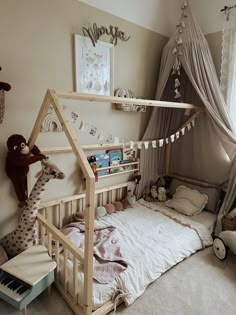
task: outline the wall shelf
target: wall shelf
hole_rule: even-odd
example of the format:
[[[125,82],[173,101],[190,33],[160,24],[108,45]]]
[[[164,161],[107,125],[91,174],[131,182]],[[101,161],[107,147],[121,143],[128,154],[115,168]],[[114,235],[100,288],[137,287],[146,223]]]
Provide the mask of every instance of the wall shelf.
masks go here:
[[[112,173],[111,173],[104,175],[98,176],[98,178],[104,178],[112,176],[125,174],[137,171],[139,171],[140,160],[137,161],[123,164],[119,164],[106,167],[100,168],[97,169],[98,172],[102,170],[108,170],[116,168],[121,168],[125,167],[134,166],[134,168],[125,170],[125,169],[123,170]]]

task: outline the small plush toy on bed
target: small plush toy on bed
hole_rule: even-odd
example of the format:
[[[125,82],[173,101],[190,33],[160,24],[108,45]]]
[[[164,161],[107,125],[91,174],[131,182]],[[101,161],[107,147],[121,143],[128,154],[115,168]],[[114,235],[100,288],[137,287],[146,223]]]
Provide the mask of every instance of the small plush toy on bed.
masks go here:
[[[98,172],[97,167],[98,169],[96,162],[96,156],[94,155],[87,157],[87,159],[91,167],[95,177],[95,180],[97,183],[98,179]]]
[[[19,207],[23,207],[26,203],[27,197],[27,175],[29,171],[29,165],[46,158],[40,151],[36,145],[30,150],[25,139],[22,135],[14,134],[9,137],[7,141],[8,153],[7,153],[5,169],[7,175],[11,180],[13,184],[17,197],[19,201]]]
[[[156,189],[158,189],[156,185],[152,185],[150,191],[153,201],[156,200],[158,200],[158,190]]]
[[[171,177],[167,176],[161,176],[159,177],[158,178],[156,182],[157,188],[158,186],[157,190],[160,187],[164,187],[166,192],[166,196],[170,197],[169,196],[170,189]]]
[[[166,191],[165,187],[158,187],[158,193],[157,195],[158,201],[166,201],[167,197],[166,195]]]

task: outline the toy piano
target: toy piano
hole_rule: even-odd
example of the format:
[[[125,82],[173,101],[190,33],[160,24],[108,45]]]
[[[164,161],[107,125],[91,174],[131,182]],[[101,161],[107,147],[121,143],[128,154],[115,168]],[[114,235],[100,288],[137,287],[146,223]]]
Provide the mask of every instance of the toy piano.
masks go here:
[[[44,246],[39,245],[33,246],[7,262],[0,266],[0,298],[4,300],[15,307],[19,310],[23,310],[23,314],[27,315],[27,305],[43,291],[51,285],[54,281],[54,270],[56,267],[56,262],[52,260],[48,254],[47,250]]]

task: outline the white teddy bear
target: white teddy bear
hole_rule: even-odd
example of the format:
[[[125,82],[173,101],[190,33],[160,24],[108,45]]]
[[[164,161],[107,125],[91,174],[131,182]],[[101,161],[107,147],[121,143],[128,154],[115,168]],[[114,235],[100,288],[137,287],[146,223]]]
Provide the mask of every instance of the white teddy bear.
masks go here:
[[[158,194],[157,187],[156,185],[152,185],[150,191],[151,197],[155,200],[159,199],[158,198]]]
[[[167,197],[166,196],[166,191],[165,187],[158,187],[157,197],[159,201],[166,201]]]

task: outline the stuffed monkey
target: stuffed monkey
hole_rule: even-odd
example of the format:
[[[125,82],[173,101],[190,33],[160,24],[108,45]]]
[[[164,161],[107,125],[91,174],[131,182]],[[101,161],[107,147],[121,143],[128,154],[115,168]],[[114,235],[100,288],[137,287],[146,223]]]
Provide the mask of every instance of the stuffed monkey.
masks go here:
[[[8,153],[7,153],[5,169],[7,175],[11,180],[13,184],[17,197],[19,201],[19,207],[22,207],[28,203],[26,203],[27,197],[27,175],[29,171],[29,165],[46,158],[40,151],[36,145],[30,150],[25,139],[22,135],[14,134],[9,137],[7,141]]]

